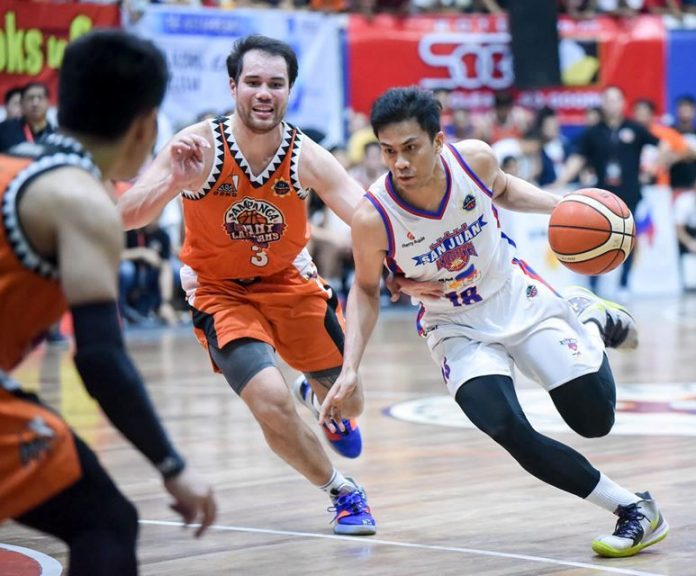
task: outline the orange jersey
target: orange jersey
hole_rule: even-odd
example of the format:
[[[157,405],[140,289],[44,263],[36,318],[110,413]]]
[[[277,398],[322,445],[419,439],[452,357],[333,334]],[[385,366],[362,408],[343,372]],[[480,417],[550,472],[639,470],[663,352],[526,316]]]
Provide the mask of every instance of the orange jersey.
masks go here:
[[[290,267],[309,241],[309,231],[305,201],[309,193],[299,182],[298,170],[301,147],[305,137],[300,131],[286,123],[282,123],[283,134],[281,143],[274,157],[262,173],[258,175],[253,174],[232,133],[230,117],[219,117],[211,121],[215,144],[215,159],[207,182],[198,192],[183,191],[185,239],[181,254],[182,261],[193,269],[199,277],[215,280],[266,277]]]
[[[27,145],[28,157],[0,155],[0,270],[0,369],[8,372],[18,365],[24,357],[42,337],[50,326],[60,319],[68,307],[59,282],[56,263],[38,254],[27,239],[23,228],[19,222],[18,209],[26,184],[42,173],[66,165],[74,165],[96,170],[90,160],[81,152],[76,142],[58,135],[48,136],[46,146]]]

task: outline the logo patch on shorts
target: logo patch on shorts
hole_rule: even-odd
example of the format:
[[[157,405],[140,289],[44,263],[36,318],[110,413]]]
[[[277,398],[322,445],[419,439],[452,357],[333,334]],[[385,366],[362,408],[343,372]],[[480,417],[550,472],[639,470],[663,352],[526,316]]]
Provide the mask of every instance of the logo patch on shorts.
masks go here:
[[[538,295],[538,290],[536,286],[534,285],[528,285],[526,291],[526,295],[529,299],[533,298]]]
[[[582,354],[578,348],[577,338],[565,338],[560,341],[560,344],[568,347],[571,352],[572,356],[576,357]]]

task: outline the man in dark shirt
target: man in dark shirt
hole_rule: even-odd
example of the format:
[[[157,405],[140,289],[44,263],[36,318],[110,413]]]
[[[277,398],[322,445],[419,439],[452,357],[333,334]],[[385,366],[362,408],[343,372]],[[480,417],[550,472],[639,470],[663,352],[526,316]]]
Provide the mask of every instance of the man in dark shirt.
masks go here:
[[[692,95],[684,95],[677,99],[676,106],[676,117],[673,127],[685,137],[690,149],[690,155],[673,164],[670,170],[670,178],[671,184],[675,192],[679,192],[687,190],[692,190],[696,179],[696,126],[694,122],[696,115],[696,101]]]
[[[54,132],[54,128],[49,122],[47,116],[49,105],[49,97],[48,88],[43,82],[33,82],[26,85],[22,90],[21,100],[22,116],[18,118],[13,118],[0,123],[0,152],[5,152],[15,145],[24,142],[37,142],[44,136]]]
[[[625,102],[623,93],[619,87],[611,86],[605,89],[602,98],[602,121],[587,128],[578,138],[574,151],[566,162],[564,171],[560,178],[554,183],[554,187],[563,187],[576,178],[582,168],[588,165],[594,170],[597,180],[596,186],[614,193],[623,200],[634,214],[641,196],[641,187],[639,179],[641,150],[647,145],[661,146],[660,141],[641,125],[624,117]],[[622,267],[620,282],[620,291],[625,295],[633,259],[632,253]],[[591,277],[590,281],[593,291],[597,283],[597,277]]]

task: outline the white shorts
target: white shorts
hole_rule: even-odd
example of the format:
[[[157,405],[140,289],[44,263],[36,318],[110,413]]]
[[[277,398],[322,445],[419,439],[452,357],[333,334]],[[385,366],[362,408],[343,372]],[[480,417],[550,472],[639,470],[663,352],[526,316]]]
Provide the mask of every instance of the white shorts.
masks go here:
[[[432,327],[425,336],[433,359],[440,367],[450,394],[454,397],[459,387],[470,379],[488,375],[504,375],[513,378],[513,367],[517,366],[522,373],[537,381],[548,391],[585,374],[596,372],[602,363],[604,348],[598,338],[594,338],[578,319],[568,303],[541,280],[528,276],[520,270],[514,270],[511,278],[500,290],[481,304],[467,311],[444,314],[426,314],[428,325]]]

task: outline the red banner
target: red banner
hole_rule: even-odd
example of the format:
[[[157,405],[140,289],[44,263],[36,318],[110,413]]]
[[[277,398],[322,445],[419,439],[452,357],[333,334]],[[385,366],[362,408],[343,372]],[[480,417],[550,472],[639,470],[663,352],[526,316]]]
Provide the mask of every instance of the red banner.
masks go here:
[[[61,64],[64,50],[68,41],[77,38],[95,27],[113,27],[120,26],[120,14],[116,5],[80,4],[62,4],[27,2],[12,0],[3,0],[0,9],[0,95],[4,95],[8,89],[26,84],[31,81],[42,81],[49,85],[52,103],[56,100],[58,70]]]
[[[349,93],[351,106],[360,112],[368,112],[374,99],[390,87],[416,84],[433,89],[443,88],[451,90],[450,101],[454,107],[466,107],[474,111],[492,107],[494,90],[513,88],[514,79],[507,16],[442,16],[426,15],[402,18],[381,14],[371,20],[358,16],[350,16],[348,34],[350,77]],[[665,60],[665,30],[661,18],[647,16],[628,20],[605,18],[583,21],[559,20],[560,50],[564,86],[520,93],[519,103],[532,108],[548,105],[559,111],[564,121],[581,121],[587,108],[598,104],[600,90],[607,85],[617,85],[623,89],[630,104],[637,98],[648,98],[655,101],[660,112],[664,108]]]

